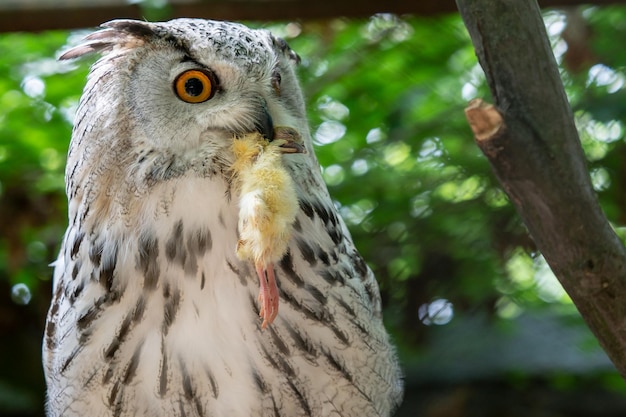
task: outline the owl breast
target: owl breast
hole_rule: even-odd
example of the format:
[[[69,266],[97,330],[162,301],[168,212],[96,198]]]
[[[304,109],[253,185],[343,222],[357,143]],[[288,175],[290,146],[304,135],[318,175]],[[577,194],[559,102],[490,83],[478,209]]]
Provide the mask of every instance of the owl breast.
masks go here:
[[[213,198],[227,194],[225,181],[187,178],[164,185],[153,201],[145,201],[142,216],[153,216],[151,227],[129,231],[125,237],[110,236],[102,242],[70,231],[68,236],[80,237],[80,241],[66,241],[66,264],[56,266],[65,270],[65,278],[78,266],[77,278],[65,281],[53,307],[49,323],[54,323],[56,336],[48,339],[49,359],[47,375],[55,381],[49,392],[50,410],[66,410],[57,415],[174,416],[182,415],[261,416],[336,415],[348,416],[379,415],[379,409],[390,406],[379,393],[380,374],[391,364],[378,350],[387,346],[385,334],[372,334],[368,320],[378,315],[367,303],[353,303],[349,297],[369,297],[360,279],[350,277],[355,268],[365,268],[359,256],[344,242],[331,213],[302,201],[307,210],[298,217],[300,231],[277,269],[283,302],[278,319],[267,329],[262,331],[257,302],[258,284],[252,266],[236,258],[238,209],[234,201]],[[327,232],[317,234],[318,244],[308,244],[304,239],[312,225]],[[94,268],[99,279],[79,273],[84,268]],[[322,250],[322,244],[336,241],[331,251]],[[380,404],[371,402],[381,396]]]

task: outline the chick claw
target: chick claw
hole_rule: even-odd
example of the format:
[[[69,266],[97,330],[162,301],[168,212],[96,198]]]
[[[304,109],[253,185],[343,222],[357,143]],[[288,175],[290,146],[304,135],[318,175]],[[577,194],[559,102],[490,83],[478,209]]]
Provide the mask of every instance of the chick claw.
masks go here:
[[[261,264],[256,264],[256,271],[260,281],[260,290],[258,298],[261,305],[259,316],[263,319],[261,327],[263,330],[274,321],[278,313],[279,295],[274,272],[274,268],[272,264],[267,265],[267,269],[264,269]]]
[[[275,128],[274,133],[274,139],[271,143],[281,148],[281,152],[286,154],[299,153],[307,153],[300,135],[296,130],[290,127],[279,126]]]

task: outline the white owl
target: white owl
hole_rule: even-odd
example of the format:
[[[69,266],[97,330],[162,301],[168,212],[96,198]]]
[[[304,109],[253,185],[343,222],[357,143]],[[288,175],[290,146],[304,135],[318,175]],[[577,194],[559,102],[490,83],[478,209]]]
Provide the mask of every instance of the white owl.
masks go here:
[[[54,293],[47,320],[43,352],[48,394],[48,416],[246,416],[389,416],[402,400],[402,379],[396,356],[382,323],[379,291],[374,276],[356,249],[326,190],[313,152],[303,99],[293,68],[300,60],[284,41],[263,30],[253,30],[239,24],[193,19],[179,19],[159,24],[122,19],[110,22],[60,58],[67,59],[98,51],[104,56],[93,65],[77,112],[66,169],[69,223],[54,273]],[[278,244],[260,242],[245,229],[260,210],[243,198],[259,190],[261,203],[269,202],[264,193],[272,183],[252,173],[265,156],[284,180],[268,210],[271,229],[281,226]],[[233,144],[251,135],[261,146],[249,165],[240,165]],[[255,240],[267,262],[257,260],[247,239]],[[258,301],[260,280],[272,297]],[[302,143],[284,139],[284,131],[296,132]],[[275,275],[275,285],[269,281],[269,268]],[[272,204],[285,206],[274,212]]]

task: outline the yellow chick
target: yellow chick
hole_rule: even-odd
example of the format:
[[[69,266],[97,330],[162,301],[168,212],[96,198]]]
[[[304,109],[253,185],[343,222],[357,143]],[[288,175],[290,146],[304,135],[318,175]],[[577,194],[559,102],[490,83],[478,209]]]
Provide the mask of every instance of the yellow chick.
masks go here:
[[[240,238],[235,252],[240,259],[253,261],[260,281],[259,301],[261,305],[260,314],[263,329],[277,317],[279,297],[274,268],[274,264],[282,258],[286,251],[299,205],[294,184],[289,174],[283,166],[281,158],[284,153],[305,153],[299,134],[290,128],[276,127],[275,138],[271,143],[258,133],[251,133],[234,140],[233,147],[234,161],[232,171],[235,188],[240,194],[238,227]]]

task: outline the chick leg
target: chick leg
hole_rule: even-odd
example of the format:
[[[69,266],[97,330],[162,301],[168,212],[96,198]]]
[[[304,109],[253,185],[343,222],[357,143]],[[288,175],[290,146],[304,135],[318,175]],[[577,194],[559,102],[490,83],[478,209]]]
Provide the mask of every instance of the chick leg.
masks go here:
[[[271,143],[279,147],[283,154],[303,153],[307,153],[304,144],[300,135],[296,130],[290,127],[279,126],[274,129],[274,138]]]
[[[256,271],[260,281],[260,290],[258,299],[261,304],[260,312],[259,315],[263,320],[261,328],[264,329],[273,322],[277,315],[278,311],[279,298],[277,285],[276,283],[273,264],[269,264],[265,270],[260,264],[256,264]]]

